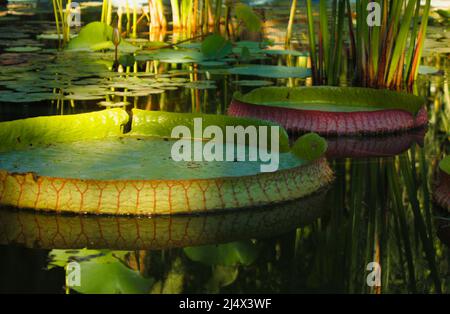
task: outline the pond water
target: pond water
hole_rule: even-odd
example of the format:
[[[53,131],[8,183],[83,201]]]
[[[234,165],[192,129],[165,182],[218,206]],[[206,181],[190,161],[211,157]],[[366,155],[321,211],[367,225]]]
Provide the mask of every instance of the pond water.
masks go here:
[[[437,21],[431,26],[425,43],[424,64],[417,85],[417,92],[427,98],[430,121],[429,129],[394,136],[371,138],[331,138],[328,143],[334,150],[328,157],[336,178],[332,186],[305,199],[275,206],[207,215],[164,217],[119,217],[40,214],[6,208],[0,209],[0,292],[40,292],[65,293],[65,263],[75,260],[82,266],[81,280],[87,284],[70,292],[176,293],[189,292],[272,293],[326,292],[337,293],[448,293],[450,289],[450,215],[433,204],[431,195],[438,161],[449,152],[450,104],[448,77],[450,73],[449,32]],[[186,41],[180,50],[150,50],[136,53],[137,66],[123,67],[118,72],[110,71],[114,58],[114,52],[58,52],[52,12],[46,7],[11,7],[7,10],[0,8],[0,122],[39,116],[73,114],[102,110],[107,106],[178,112],[226,113],[234,91],[247,92],[259,86],[309,86],[311,81],[300,67],[286,69],[287,65],[306,66],[306,26],[304,8],[300,9],[300,22],[295,24],[292,45],[286,53],[284,42],[289,5],[286,1],[256,7],[265,18],[264,33],[266,41],[254,34],[241,34],[233,50],[236,56],[221,60],[202,60],[195,49],[199,43]],[[66,176],[72,176],[83,164],[92,166],[91,171],[101,173],[105,163],[98,167],[93,163],[114,156],[114,165],[122,165],[140,157],[139,152],[127,153],[112,142],[101,144],[101,151],[97,156],[98,143],[85,143],[78,147],[56,147],[48,159],[54,163],[58,154],[58,166],[71,165]],[[164,42],[168,44],[189,38],[184,33],[157,32],[143,35],[130,43]],[[366,285],[372,261],[381,266],[381,287]],[[96,20],[100,9],[92,6],[83,12],[83,23]],[[236,70],[235,65],[241,63],[243,51],[251,68]],[[28,155],[16,154],[21,167],[33,166],[33,160],[21,163]],[[67,150],[82,154],[75,164]],[[60,171],[50,162],[42,171]],[[151,148],[157,144],[136,142],[131,147],[147,145]],[[44,159],[49,150],[36,150]]]

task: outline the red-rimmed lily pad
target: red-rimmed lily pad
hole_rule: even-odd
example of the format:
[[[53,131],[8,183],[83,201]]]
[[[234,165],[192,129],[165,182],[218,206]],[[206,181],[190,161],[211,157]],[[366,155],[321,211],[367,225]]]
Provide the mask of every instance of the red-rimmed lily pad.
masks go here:
[[[273,87],[258,88],[249,93],[244,95],[236,93],[229,108],[229,114],[233,116],[258,118],[279,123],[291,132],[315,132],[322,135],[348,135],[371,134],[383,134],[409,130],[426,126],[428,121],[424,98],[409,94],[390,91],[365,88],[349,87],[303,87],[295,88]]]
[[[228,126],[276,126],[264,121],[213,115],[168,113],[133,110],[130,132],[124,134],[129,118],[127,112],[121,109],[111,109],[98,112],[77,115],[41,117],[0,123],[0,205],[49,211],[102,214],[124,214],[147,215],[215,212],[227,209],[234,209],[280,203],[304,197],[327,185],[332,179],[332,172],[323,156],[325,151],[312,160],[301,159],[309,146],[294,145],[294,149],[290,149],[286,132],[282,128],[279,136],[280,150],[279,171],[261,173],[261,162],[243,161],[173,161],[171,155],[174,141],[179,139],[171,136],[172,129],[176,126],[183,125],[192,130],[194,118],[202,118],[204,127],[215,125],[224,130]]]

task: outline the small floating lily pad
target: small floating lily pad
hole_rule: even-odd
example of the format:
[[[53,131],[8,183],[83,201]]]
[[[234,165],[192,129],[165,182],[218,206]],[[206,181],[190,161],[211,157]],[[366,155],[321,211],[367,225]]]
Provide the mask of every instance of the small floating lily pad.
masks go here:
[[[241,80],[237,81],[233,81],[233,83],[239,86],[257,87],[264,86],[269,86],[275,84],[271,81],[263,80]]]
[[[294,153],[299,157],[305,160],[311,161],[316,159],[324,154],[327,150],[327,144],[326,140],[315,133],[311,133],[304,135],[297,140],[292,148]]]
[[[36,52],[42,50],[42,48],[41,47],[37,47],[26,46],[22,47],[12,47],[4,49],[4,51],[9,52]]]
[[[183,85],[185,88],[198,89],[216,89],[217,87],[215,83],[215,81],[195,81],[193,82],[186,83]]]
[[[218,34],[214,34],[205,38],[205,39],[202,43],[201,47],[201,51],[207,60],[216,60],[221,59],[232,53],[232,45],[230,41],[225,39],[225,38]]]
[[[236,74],[243,75],[264,77],[271,78],[305,78],[311,75],[310,69],[303,68],[299,67],[279,66],[265,65],[248,65],[246,66],[241,66],[228,69],[228,74]]]
[[[92,294],[112,294],[116,293],[123,294],[127,294],[148,293],[154,281],[152,278],[145,278],[138,272],[127,267],[124,261],[124,256],[128,252],[117,252],[105,250],[89,250],[85,249],[79,250],[57,250],[53,249],[49,254],[49,268],[58,267],[65,267],[71,262],[76,261],[82,270],[80,273],[80,285],[75,285],[71,288],[79,293]]]
[[[81,50],[94,51],[104,49],[114,49],[114,46],[112,42],[113,28],[105,23],[97,22],[91,22],[82,28],[79,33],[77,37],[71,40],[68,45],[67,49],[72,50]],[[118,47],[119,51],[127,53],[135,52],[138,48],[123,40],[122,40]]]
[[[107,107],[122,107],[130,105],[130,103],[128,102],[116,102],[106,101],[102,101],[96,104],[100,105],[98,106]]]
[[[294,50],[264,50],[263,52],[269,55],[282,55],[301,56],[306,56],[309,54],[307,53]]]
[[[450,156],[446,156],[439,164],[439,168],[444,172],[450,175]]]
[[[439,69],[438,69],[434,67],[421,65],[420,67],[419,65],[419,74],[426,75],[430,75],[439,73]]]
[[[137,55],[135,58],[138,61],[158,60],[158,61],[166,63],[196,63],[200,62],[204,60],[203,54],[195,50],[185,50],[181,49],[177,50],[173,49],[161,49],[159,50],[151,51],[147,52],[143,52]]]
[[[258,246],[250,241],[243,241],[239,242],[235,242],[223,244],[192,247],[183,248],[184,253],[192,260],[209,266],[218,265],[228,266],[245,265],[251,265],[256,259],[259,253],[259,249]]]

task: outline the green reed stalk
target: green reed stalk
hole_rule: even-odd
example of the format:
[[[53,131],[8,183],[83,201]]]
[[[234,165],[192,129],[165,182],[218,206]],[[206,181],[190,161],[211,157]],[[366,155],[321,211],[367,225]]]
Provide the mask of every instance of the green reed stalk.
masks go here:
[[[102,23],[106,22],[106,15],[108,4],[108,0],[103,0],[102,5],[101,21]]]
[[[159,19],[159,23],[160,27],[164,29],[165,28],[167,27],[167,23],[164,12],[164,5],[162,0],[156,0],[156,3],[157,11]]]
[[[421,212],[420,205],[419,201],[417,197],[417,189],[414,184],[410,165],[411,167],[410,161],[406,153],[402,156],[400,156],[400,168],[403,179],[405,183],[406,188],[413,211],[415,222],[417,225],[419,233],[424,249],[426,258],[427,258],[430,269],[431,277],[435,285],[436,292],[441,293],[441,283],[439,277],[435,259],[435,253],[433,247],[432,237],[427,233],[427,229]]]
[[[110,25],[112,20],[112,0],[109,0],[108,3],[106,17],[106,24]]]
[[[64,7],[64,0],[53,0],[52,5],[53,3],[53,8],[55,20],[58,36],[59,42],[59,46],[62,47],[68,43],[70,35],[70,25],[67,23],[68,15],[70,12],[69,7],[71,3],[71,0],[68,1]]]
[[[295,17],[296,10],[297,6],[297,0],[292,0],[290,12],[289,20],[287,28],[286,36],[285,41],[285,46],[287,50],[289,48],[292,37],[292,33],[293,25]]]
[[[320,26],[320,31],[322,39],[323,54],[324,60],[325,58],[324,72],[328,72],[328,71],[330,67],[330,37],[328,21],[327,6],[327,0],[320,0],[319,6]]]
[[[193,6],[193,0],[182,0],[181,5],[182,3],[181,10],[182,22],[182,26],[185,28],[190,28],[192,16]]]
[[[53,6],[54,15],[56,26],[58,36],[58,40],[60,43],[61,38],[61,34],[59,18],[59,12],[57,8],[57,3],[55,2],[59,0],[52,0]]]
[[[416,4],[416,0],[409,0],[399,31],[395,39],[395,44],[391,59],[387,77],[386,85],[390,87],[393,82],[394,76],[396,71],[403,71],[403,64],[399,62],[404,52],[407,42],[408,37],[408,33],[410,29],[411,20],[413,16],[414,10]]]
[[[136,38],[137,36],[137,5],[136,0],[133,0],[133,17],[132,34],[132,38]],[[109,14],[109,9],[108,12]]]
[[[415,270],[410,240],[409,237],[409,231],[408,224],[402,202],[402,195],[398,178],[397,172],[395,168],[394,159],[391,159],[389,164],[387,168],[388,173],[387,173],[389,184],[389,191],[391,192],[392,206],[394,214],[397,216],[398,223],[402,238],[404,246],[408,270],[409,286],[412,293],[416,293],[416,281]]]
[[[411,68],[409,72],[407,80],[408,80],[408,86],[411,91],[414,82],[417,78],[419,68],[419,64],[422,54],[423,47],[423,43],[425,38],[428,24],[428,18],[430,10],[431,4],[431,0],[427,0],[425,6],[423,10],[421,25],[418,36],[413,57],[412,56]]]
[[[174,28],[178,29],[181,27],[180,16],[180,9],[178,0],[170,0],[172,13],[173,27]]]
[[[317,80],[318,79],[317,72],[317,59],[316,42],[314,28],[314,22],[312,12],[312,4],[311,0],[306,0],[307,9],[308,25],[309,42],[310,46],[310,50],[311,66],[312,70],[313,80],[317,85]]]
[[[219,33],[220,31],[220,23],[221,19],[222,9],[223,0],[216,0],[215,5],[215,13],[214,20],[215,18],[214,25],[214,31],[215,33]]]

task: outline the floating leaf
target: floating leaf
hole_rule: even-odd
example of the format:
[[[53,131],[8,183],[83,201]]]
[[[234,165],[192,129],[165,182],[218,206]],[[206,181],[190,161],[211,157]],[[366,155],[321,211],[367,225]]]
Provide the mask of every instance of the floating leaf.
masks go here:
[[[98,106],[107,107],[124,107],[131,104],[128,102],[114,102],[106,101],[102,101],[96,104],[100,105]]]
[[[83,27],[80,31],[77,37],[71,40],[68,45],[67,49],[72,50],[84,50],[93,51],[103,49],[114,49],[114,45],[112,44],[112,40],[113,28],[105,23],[97,22],[92,22]],[[133,52],[140,49],[136,47],[125,41],[121,41],[118,47],[119,50],[123,52]]]
[[[239,86],[257,87],[262,86],[269,86],[275,84],[271,81],[261,80],[242,80],[238,81],[234,81],[233,83]]]
[[[439,164],[440,169],[444,172],[450,175],[450,156],[448,156],[444,158]]]
[[[247,29],[252,32],[259,32],[261,29],[262,23],[260,17],[255,13],[251,7],[245,4],[239,3],[235,5],[235,13],[237,18],[243,21]]]
[[[12,47],[4,49],[4,51],[9,52],[34,52],[42,50],[43,49],[39,47],[35,47],[26,46],[22,47]]]
[[[315,133],[310,133],[304,135],[297,140],[292,148],[293,153],[297,155],[300,158],[307,161],[312,161],[316,160],[324,155],[327,149],[327,143],[325,139]]]
[[[162,49],[148,52],[144,52],[140,53],[135,57],[137,61],[143,61],[156,60],[167,63],[191,63],[195,62],[197,63],[203,61],[203,54],[197,51],[193,50],[188,50]]]
[[[215,85],[215,81],[193,81],[195,82],[191,82],[184,84],[185,89],[186,88],[199,89],[215,89],[218,87]]]
[[[134,65],[135,61],[135,59],[133,55],[129,54],[125,55],[123,55],[119,57],[119,60],[118,60],[121,65],[127,67],[132,67]]]
[[[228,69],[228,73],[233,74],[255,76],[273,78],[305,78],[311,75],[310,69],[303,68],[299,67],[279,66],[267,65],[246,65],[248,66],[233,67],[235,68]]]
[[[421,65],[420,67],[419,65],[419,74],[426,75],[430,75],[439,73],[439,69],[438,69],[434,67]]]
[[[259,253],[258,247],[250,241],[234,242],[225,244],[201,246],[195,247],[188,247],[183,249],[185,254],[193,261],[199,262],[203,264],[211,266],[212,265],[232,266],[239,265],[251,265],[256,259]]]
[[[201,51],[206,59],[213,60],[221,59],[232,53],[233,48],[231,42],[227,40],[219,34],[214,34],[205,38],[201,46]]]
[[[80,267],[80,285],[71,287],[74,290],[80,293],[91,294],[123,294],[128,293],[132,294],[143,293],[148,293],[154,281],[153,279],[142,277],[140,273],[129,268],[123,263],[122,258],[129,253],[125,251],[91,250],[82,249],[84,250],[52,250],[49,254],[50,259],[49,268],[58,267],[65,267],[69,262],[73,261],[77,262]]]
[[[293,50],[264,50],[263,52],[269,55],[284,55],[301,56],[307,56],[308,54],[309,53]]]

